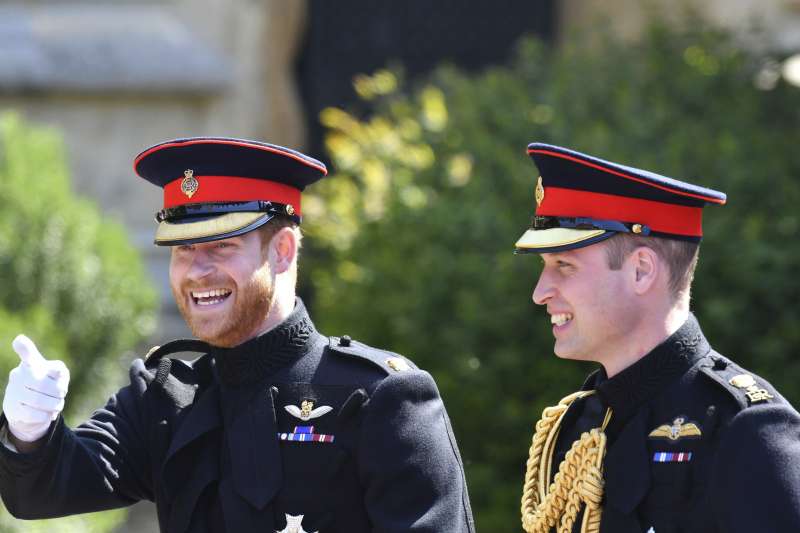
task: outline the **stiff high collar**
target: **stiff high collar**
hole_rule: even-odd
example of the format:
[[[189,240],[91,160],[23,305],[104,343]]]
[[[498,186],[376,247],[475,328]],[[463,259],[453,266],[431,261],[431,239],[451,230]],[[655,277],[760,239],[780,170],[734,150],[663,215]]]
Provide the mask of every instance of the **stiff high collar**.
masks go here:
[[[212,347],[211,353],[214,357],[219,378],[222,385],[234,387],[259,382],[290,362],[303,356],[310,350],[313,338],[316,330],[301,299],[297,297],[294,309],[286,319],[274,328],[233,348]]]
[[[710,351],[710,346],[703,334],[694,315],[690,314],[686,322],[674,333],[650,352],[635,363],[609,379],[602,368],[590,376],[583,388],[594,388],[604,404],[612,408],[614,418],[618,423],[626,420],[645,403],[685,373]]]

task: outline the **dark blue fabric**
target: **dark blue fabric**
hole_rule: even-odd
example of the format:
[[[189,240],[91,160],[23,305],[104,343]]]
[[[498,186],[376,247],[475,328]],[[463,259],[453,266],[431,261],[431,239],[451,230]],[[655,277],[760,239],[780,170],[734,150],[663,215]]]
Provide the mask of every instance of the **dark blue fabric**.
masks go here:
[[[541,175],[544,187],[559,187],[649,200],[688,206],[701,207],[711,202],[679,194],[682,192],[724,202],[727,197],[724,193],[643,170],[614,163],[561,147],[542,143],[532,143],[527,148]],[[635,178],[629,180],[605,169]],[[557,154],[537,153],[531,150],[543,150]],[[558,157],[559,153],[572,159]]]
[[[605,490],[601,532],[646,532],[652,527],[655,532],[710,533],[735,533],[800,531],[800,415],[768,382],[755,375],[756,384],[774,396],[769,401],[753,403],[748,400],[745,391],[730,384],[731,378],[748,372],[712,350],[693,315],[676,333],[635,364],[609,379],[601,370],[589,377],[583,388],[596,390],[603,407],[611,407],[613,414],[607,429],[608,445],[604,466]],[[566,413],[555,455],[560,458],[582,431],[600,426],[605,409],[592,409],[594,420],[590,420],[583,402],[575,402]],[[698,426],[702,436],[685,436],[675,440],[650,436],[652,431],[662,425],[671,425],[679,417]],[[658,452],[693,454],[689,462],[653,462],[653,455]]]
[[[195,176],[231,176],[261,179],[285,184],[301,190],[323,177],[326,172],[324,164],[299,152],[284,147],[256,141],[216,137],[199,137],[166,141],[146,149],[138,156],[134,171],[146,180],[161,187],[174,180],[183,178],[185,170],[192,169]]]
[[[139,359],[131,367],[131,382],[83,424],[73,430],[59,420],[45,446],[31,455],[16,454],[0,446],[0,492],[10,512],[20,518],[45,518],[125,506],[143,499],[155,501],[161,530],[170,533],[199,532],[274,532],[286,528],[286,515],[304,515],[303,529],[323,533],[475,533],[462,465],[445,409],[432,377],[398,355],[352,342],[345,353],[337,351],[337,343],[317,333],[300,301],[283,325],[233,350],[214,349],[193,363],[174,359],[165,379],[154,380],[159,359],[170,351],[162,348],[146,365]],[[300,426],[314,426],[314,433],[335,436],[334,443],[284,441],[278,436]],[[306,422],[292,415],[285,406],[300,406],[306,400],[333,410]],[[409,369],[397,372],[385,363],[390,358],[402,358]],[[172,345],[176,350],[196,345],[185,342]]]

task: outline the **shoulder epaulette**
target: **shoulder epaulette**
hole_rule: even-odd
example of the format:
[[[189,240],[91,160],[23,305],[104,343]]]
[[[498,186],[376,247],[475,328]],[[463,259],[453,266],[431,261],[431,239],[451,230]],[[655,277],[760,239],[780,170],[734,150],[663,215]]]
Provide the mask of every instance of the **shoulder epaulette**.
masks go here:
[[[712,365],[701,365],[700,371],[727,391],[741,408],[746,408],[751,405],[761,403],[769,402],[775,398],[771,385],[759,377],[755,376],[724,357],[716,354],[709,356]]]
[[[388,374],[417,369],[416,365],[408,359],[396,353],[372,347],[368,345],[352,340],[348,335],[340,337],[329,337],[329,349],[333,352],[365,360],[378,367]]]
[[[211,350],[210,345],[203,341],[195,339],[177,339],[160,346],[156,346],[150,349],[145,358],[146,364],[153,364],[163,357],[173,353],[189,352],[206,353]]]

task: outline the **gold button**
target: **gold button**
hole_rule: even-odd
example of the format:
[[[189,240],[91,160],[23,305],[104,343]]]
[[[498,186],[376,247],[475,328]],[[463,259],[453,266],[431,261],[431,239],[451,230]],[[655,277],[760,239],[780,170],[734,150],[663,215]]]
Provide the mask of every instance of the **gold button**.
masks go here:
[[[638,224],[633,224],[631,229],[633,233],[638,234],[642,233],[642,225],[637,223]]]
[[[294,215],[295,211],[294,207],[290,204],[287,204],[285,208],[286,214],[290,216]]]

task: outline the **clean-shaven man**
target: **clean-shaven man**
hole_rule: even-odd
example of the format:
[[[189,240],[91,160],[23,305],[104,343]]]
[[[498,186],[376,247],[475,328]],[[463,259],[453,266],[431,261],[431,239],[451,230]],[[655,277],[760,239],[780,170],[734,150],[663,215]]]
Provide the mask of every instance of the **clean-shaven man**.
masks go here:
[[[598,362],[602,367],[588,377],[582,389],[544,412],[531,446],[522,499],[522,525],[526,532],[680,533],[735,533],[800,531],[800,415],[769,383],[711,349],[690,309],[690,292],[702,231],[703,206],[725,204],[723,193],[551,145],[535,143],[527,149],[541,173],[535,188],[536,210],[533,223],[516,244],[516,252],[540,254],[544,266],[533,292],[533,302],[547,309],[559,358]]]

